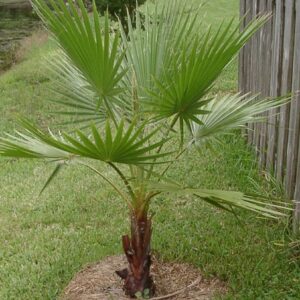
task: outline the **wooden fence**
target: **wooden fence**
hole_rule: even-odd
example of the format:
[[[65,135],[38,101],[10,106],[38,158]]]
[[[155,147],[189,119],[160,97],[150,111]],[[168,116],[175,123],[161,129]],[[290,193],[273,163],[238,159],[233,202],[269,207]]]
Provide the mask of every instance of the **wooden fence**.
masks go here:
[[[261,97],[275,97],[292,92],[294,96],[291,103],[279,109],[271,111],[267,116],[267,123],[251,125],[247,133],[249,143],[255,146],[259,157],[260,166],[272,173],[283,183],[290,198],[300,201],[300,96],[298,92],[300,88],[300,0],[240,0],[240,13],[242,17],[246,15],[242,22],[241,27],[245,27],[250,21],[261,14],[272,13],[272,18],[252,39],[245,47],[240,55],[239,74],[239,90],[244,92],[260,93]],[[294,227],[299,229],[300,221],[300,202],[296,202]]]

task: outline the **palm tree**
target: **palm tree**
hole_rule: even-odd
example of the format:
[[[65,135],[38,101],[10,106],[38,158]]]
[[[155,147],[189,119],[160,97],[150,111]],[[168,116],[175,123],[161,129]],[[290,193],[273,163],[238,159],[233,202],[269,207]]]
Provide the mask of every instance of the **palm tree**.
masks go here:
[[[143,18],[136,12],[136,29],[128,15],[128,36],[121,27],[120,31],[112,30],[108,16],[100,18],[94,4],[92,16],[88,14],[81,0],[76,1],[80,10],[69,0],[67,7],[63,0],[33,0],[33,6],[59,45],[59,54],[56,59],[51,58],[51,66],[58,78],[55,88],[62,96],[58,102],[67,108],[59,113],[72,117],[73,133],[60,132],[56,134],[42,131],[27,120],[22,121],[24,133],[18,132],[0,139],[0,156],[45,159],[54,162],[56,166],[45,187],[63,166],[67,166],[70,161],[84,166],[95,172],[115,190],[128,206],[131,224],[131,234],[122,236],[123,248],[129,264],[128,268],[117,272],[124,280],[124,292],[133,298],[139,291],[154,295],[155,287],[150,273],[152,220],[149,210],[153,197],[166,193],[171,193],[188,195],[235,214],[235,208],[244,208],[268,217],[277,218],[285,215],[285,208],[239,192],[201,189],[180,184],[167,176],[170,167],[185,154],[190,147],[199,147],[231,130],[259,120],[261,113],[286,103],[286,99],[269,99],[258,102],[253,97],[240,95],[214,96],[209,92],[222,71],[237,55],[239,51],[258,29],[268,20],[268,16],[260,17],[241,32],[234,22],[224,23],[216,30],[204,29],[196,22],[199,16],[199,10],[187,10],[187,2],[172,1],[154,10],[147,8]],[[121,181],[115,182],[94,167],[92,160],[100,161],[113,169]]]

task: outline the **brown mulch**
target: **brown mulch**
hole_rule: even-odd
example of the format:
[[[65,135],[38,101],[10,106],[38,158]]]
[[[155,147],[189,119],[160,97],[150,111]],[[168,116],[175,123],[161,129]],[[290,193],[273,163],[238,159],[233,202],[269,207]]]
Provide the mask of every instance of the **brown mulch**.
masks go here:
[[[178,263],[167,263],[154,260],[152,268],[152,273],[156,287],[156,296],[151,300],[205,300],[212,299],[213,295],[217,293],[226,293],[226,288],[223,282],[217,279],[207,280],[203,278],[199,270],[191,265]],[[128,300],[129,298],[125,296],[122,287],[122,282],[114,271],[123,269],[127,266],[125,256],[110,256],[96,264],[90,265],[78,273],[69,284],[66,288],[62,296],[62,300]]]

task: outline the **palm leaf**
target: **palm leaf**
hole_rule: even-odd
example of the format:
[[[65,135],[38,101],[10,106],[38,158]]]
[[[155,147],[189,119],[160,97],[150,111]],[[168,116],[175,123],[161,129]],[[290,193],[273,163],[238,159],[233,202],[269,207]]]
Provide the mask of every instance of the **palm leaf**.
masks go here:
[[[54,74],[55,79],[50,89],[56,97],[55,99],[51,99],[52,102],[57,103],[65,107],[64,109],[56,111],[52,111],[52,113],[66,116],[66,117],[71,118],[63,123],[79,123],[84,125],[92,122],[97,124],[100,123],[105,122],[108,116],[104,106],[103,105],[101,97],[94,91],[92,87],[80,71],[72,63],[63,51],[59,51],[47,59],[47,63],[50,68],[50,72]]]
[[[44,158],[59,160],[67,160],[76,157],[82,157],[96,159],[107,163],[140,164],[144,164],[151,163],[152,160],[162,158],[171,153],[156,153],[155,150],[162,146],[166,141],[165,139],[151,143],[151,139],[159,129],[154,130],[142,138],[140,136],[144,129],[146,122],[140,124],[137,130],[134,129],[137,124],[133,122],[128,128],[125,128],[124,121],[120,122],[115,131],[112,130],[109,121],[106,122],[105,136],[93,125],[89,128],[91,134],[84,133],[78,129],[74,135],[63,133],[57,136],[51,133],[47,134],[38,129],[29,122],[24,120],[22,124],[26,130],[26,134],[16,132],[17,136],[8,135],[8,138],[0,138],[0,156],[17,157]]]
[[[79,10],[71,0],[66,3],[62,0],[51,0],[47,1],[39,0],[33,0],[32,2],[36,11],[51,32],[61,48],[65,53],[68,59],[68,64],[72,63],[88,83],[93,92],[99,97],[112,99],[116,95],[120,93],[119,83],[126,71],[121,66],[124,54],[122,53],[118,34],[111,33],[109,20],[106,13],[103,26],[94,4],[93,17],[89,17],[87,11],[84,6],[82,0],[78,0]]]
[[[198,116],[210,113],[204,108],[208,102],[205,97],[226,66],[236,57],[239,51],[258,29],[268,20],[268,16],[264,16],[251,23],[244,31],[239,32],[239,26],[233,26],[233,20],[227,24],[222,24],[217,32],[209,30],[205,33],[195,38],[192,43],[186,43],[181,50],[179,61],[175,60],[172,66],[164,75],[162,79],[158,78],[155,82],[156,88],[149,92],[149,96],[145,103],[148,107],[149,111],[153,113],[159,118],[168,118],[172,116],[177,116],[179,121],[186,124],[190,127],[192,121],[202,123]]]
[[[205,141],[213,139],[222,134],[228,133],[230,130],[243,127],[247,124],[251,123],[264,121],[264,118],[260,114],[269,110],[286,104],[290,98],[289,96],[272,99],[256,100],[257,96],[253,96],[236,94],[237,95],[229,95],[221,97],[216,96],[214,99],[204,106],[204,109],[210,111],[209,114],[198,116],[202,124],[192,123],[192,132],[194,141],[196,146],[200,146]]]
[[[244,209],[254,212],[268,218],[275,218],[288,217],[290,211],[292,211],[292,208],[286,204],[274,204],[268,199],[255,195],[247,195],[241,192],[232,191],[214,190],[203,189],[186,187],[186,188],[178,184],[170,182],[166,183],[148,182],[148,187],[154,191],[167,193],[171,193],[182,194],[188,196],[193,196],[198,198],[218,208],[234,213],[233,207]]]
[[[129,89],[127,95],[124,100],[127,101],[127,109],[132,111],[136,109],[143,110],[143,100],[149,96],[147,92],[156,89],[155,80],[160,81],[173,65],[175,60],[177,61],[180,53],[185,44],[189,44],[194,38],[194,34],[196,30],[195,22],[199,15],[199,10],[193,10],[193,15],[184,8],[189,8],[189,1],[182,2],[176,0],[169,1],[151,11],[150,4],[145,4],[144,17],[137,9],[135,19],[135,29],[132,23],[131,17],[128,13],[128,35],[125,34],[125,30],[122,30],[122,39],[126,53],[126,58],[123,63],[128,70],[127,74],[123,78],[122,85],[126,87],[130,86],[136,89],[136,97],[140,105],[136,106],[132,105],[132,90]],[[121,22],[119,27],[123,28]]]

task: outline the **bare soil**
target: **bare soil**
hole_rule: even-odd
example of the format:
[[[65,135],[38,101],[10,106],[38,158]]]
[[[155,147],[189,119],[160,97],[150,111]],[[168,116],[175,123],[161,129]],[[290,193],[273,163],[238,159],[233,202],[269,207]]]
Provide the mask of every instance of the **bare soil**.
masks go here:
[[[205,300],[212,299],[215,294],[223,294],[227,291],[225,284],[216,278],[211,280],[204,279],[201,275],[199,269],[187,264],[162,262],[154,259],[152,267],[152,273],[156,287],[156,296],[151,300],[161,300],[165,299],[178,300]],[[123,269],[128,265],[124,256],[111,256],[95,264],[90,265],[85,268],[76,275],[66,288],[62,296],[62,300],[128,300],[129,298],[125,296],[122,287],[122,282],[114,271]]]

